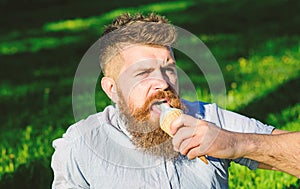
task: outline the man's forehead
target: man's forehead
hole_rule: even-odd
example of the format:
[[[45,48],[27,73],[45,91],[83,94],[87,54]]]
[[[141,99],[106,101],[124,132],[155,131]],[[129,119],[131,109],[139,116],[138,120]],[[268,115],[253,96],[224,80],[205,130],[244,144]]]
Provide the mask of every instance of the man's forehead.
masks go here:
[[[167,63],[175,62],[174,56],[171,48],[162,46],[137,45],[133,45],[125,48],[120,52],[120,54],[125,64],[133,64],[149,60],[149,64],[151,62],[169,62]]]
[[[173,65],[175,66],[175,62],[173,61],[167,61],[162,59],[156,58],[149,58],[147,59],[141,59],[135,62],[134,62],[128,67],[126,68],[130,68],[135,70],[138,69],[145,69],[152,68],[156,67],[163,66],[163,67]]]

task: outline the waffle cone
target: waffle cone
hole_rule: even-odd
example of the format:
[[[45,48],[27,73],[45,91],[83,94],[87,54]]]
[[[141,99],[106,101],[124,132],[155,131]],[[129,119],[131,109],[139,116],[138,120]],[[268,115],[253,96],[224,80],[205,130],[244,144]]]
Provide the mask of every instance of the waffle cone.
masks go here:
[[[170,131],[171,123],[182,114],[182,111],[178,109],[171,109],[173,110],[169,112],[163,117],[161,123],[160,121],[160,126],[162,130],[168,134],[169,136],[173,137],[173,136]],[[199,156],[198,158],[204,162],[206,164],[208,164],[208,161],[205,156]]]
[[[165,132],[172,137],[173,137],[173,136],[170,131],[170,127],[172,122],[182,114],[181,110],[175,109],[171,111],[166,114],[163,118],[160,124],[161,129]]]

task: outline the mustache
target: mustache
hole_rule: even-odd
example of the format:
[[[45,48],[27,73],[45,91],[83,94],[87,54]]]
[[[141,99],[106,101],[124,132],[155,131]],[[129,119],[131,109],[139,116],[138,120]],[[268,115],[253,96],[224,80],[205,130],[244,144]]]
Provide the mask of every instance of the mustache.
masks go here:
[[[150,109],[153,104],[158,101],[163,100],[167,101],[170,105],[170,106],[175,108],[184,109],[184,107],[182,107],[181,101],[178,95],[171,89],[168,89],[164,91],[158,91],[146,99],[146,100],[143,106],[134,110],[134,112],[131,112],[131,114],[136,120],[140,121],[144,121],[150,118]]]

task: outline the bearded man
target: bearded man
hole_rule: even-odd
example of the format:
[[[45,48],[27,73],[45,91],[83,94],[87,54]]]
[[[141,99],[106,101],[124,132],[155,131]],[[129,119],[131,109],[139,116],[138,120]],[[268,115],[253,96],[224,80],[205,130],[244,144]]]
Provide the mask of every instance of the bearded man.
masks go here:
[[[253,170],[258,167],[271,168],[266,165],[243,157],[241,150],[247,148],[244,142],[237,149],[235,140],[229,136],[225,130],[237,131],[244,133],[254,133],[275,134],[281,132],[273,127],[265,125],[255,120],[221,109],[215,104],[208,104],[201,102],[190,102],[179,98],[178,78],[176,68],[176,63],[171,46],[176,42],[176,32],[173,26],[163,17],[153,14],[146,16],[140,14],[132,16],[128,14],[118,16],[104,31],[100,43],[100,63],[104,76],[101,81],[102,88],[114,104],[106,107],[103,111],[89,117],[76,123],[70,127],[63,137],[54,141],[55,152],[52,158],[52,166],[54,174],[53,188],[178,188],[228,188],[228,167],[232,161],[246,166]],[[161,103],[174,108],[182,109],[185,113],[172,123],[174,137],[173,139],[160,128],[159,123]],[[200,155],[207,155],[208,165],[196,157]]]

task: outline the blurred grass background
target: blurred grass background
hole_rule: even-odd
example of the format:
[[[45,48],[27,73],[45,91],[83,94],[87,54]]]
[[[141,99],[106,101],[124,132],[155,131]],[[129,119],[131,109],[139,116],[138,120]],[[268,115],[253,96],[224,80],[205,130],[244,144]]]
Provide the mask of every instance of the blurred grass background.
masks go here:
[[[16,1],[0,0],[0,61],[1,65],[0,74],[0,119],[1,123],[0,130],[0,188],[49,188],[52,182],[53,174],[50,168],[50,161],[53,151],[52,146],[52,140],[61,136],[68,126],[74,123],[72,108],[72,85],[75,72],[80,61],[85,52],[99,37],[104,25],[110,23],[113,18],[119,14],[128,11],[133,12],[155,12],[167,16],[174,24],[187,30],[198,36],[212,52],[220,66],[226,82],[227,98],[226,108],[244,114],[281,129],[300,131],[300,90],[299,86],[300,68],[300,1],[294,0],[237,1],[229,0],[202,0],[174,1],[166,0],[116,1],[102,2],[94,0],[86,1],[72,0],[22,0]],[[257,170],[251,171],[244,167],[232,164],[230,168],[229,188],[299,188],[300,184],[298,179],[287,174],[274,171]],[[204,77],[186,62],[191,61],[179,54],[177,58],[178,63],[189,75],[193,82],[198,88],[199,98],[205,101],[210,101],[209,91]],[[101,111],[110,102],[98,86],[96,94],[97,110]]]

